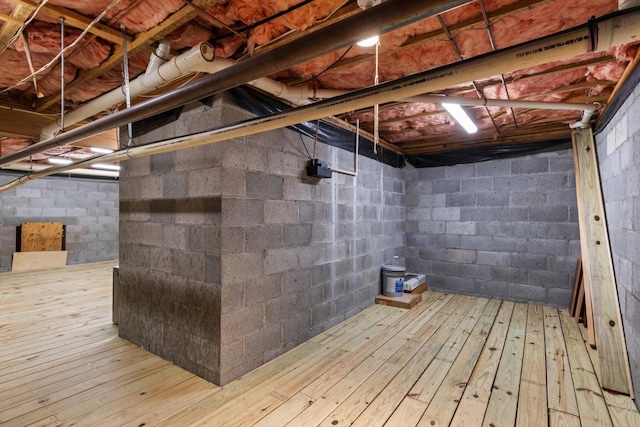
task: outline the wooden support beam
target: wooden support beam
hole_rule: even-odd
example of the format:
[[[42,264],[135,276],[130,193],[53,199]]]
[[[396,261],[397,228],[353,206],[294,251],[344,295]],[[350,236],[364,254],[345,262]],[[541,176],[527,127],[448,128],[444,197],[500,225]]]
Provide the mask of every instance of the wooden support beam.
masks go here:
[[[596,154],[596,148],[591,129],[576,129],[572,134],[575,157],[577,161],[576,170],[579,176],[576,177],[582,257],[585,286],[591,291],[591,303],[593,311],[593,323],[598,350],[600,370],[600,380],[603,389],[633,396],[630,371],[614,273]]]
[[[70,9],[65,8],[49,4],[45,4],[40,9],[39,13],[49,17],[56,21],[63,17],[65,18],[65,24],[78,29],[85,30],[93,20]],[[122,44],[122,37],[121,32],[99,22],[91,27],[88,32],[110,42],[117,44]],[[24,7],[34,10],[38,6],[38,2],[29,0],[13,0],[17,3]],[[128,36],[128,39],[132,40],[132,38]]]
[[[584,264],[588,262],[587,251],[581,248],[583,256],[582,263],[583,285],[585,309],[584,323],[587,328],[588,336],[587,341],[593,349],[597,347],[595,332],[593,325],[593,310],[591,288],[591,278],[584,269]],[[574,169],[576,184],[577,207],[580,216],[584,210],[583,199],[582,177],[578,155],[578,150],[574,140],[573,144],[574,164]],[[588,241],[587,232],[584,221],[579,218],[579,228],[581,244]],[[576,318],[580,321],[582,314],[581,307],[577,312]],[[572,140],[574,137],[572,132]]]
[[[2,54],[10,45],[14,37],[22,28],[25,22],[33,11],[35,7],[16,4],[11,14],[2,19],[6,22],[0,27],[0,54]]]
[[[22,139],[31,139],[38,140],[41,128],[52,121],[56,117],[48,117],[42,114],[34,114],[22,109],[6,109],[2,108],[0,111],[0,135],[13,138]]]

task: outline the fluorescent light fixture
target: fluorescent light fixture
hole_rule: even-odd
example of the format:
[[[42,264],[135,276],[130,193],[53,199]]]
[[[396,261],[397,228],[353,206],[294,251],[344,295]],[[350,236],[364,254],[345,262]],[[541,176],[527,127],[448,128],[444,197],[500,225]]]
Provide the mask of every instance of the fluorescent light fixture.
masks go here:
[[[460,105],[456,104],[448,103],[442,103],[442,105],[457,122],[469,133],[475,133],[478,129],[471,119],[463,109]]]
[[[89,149],[93,152],[103,154],[109,154],[113,152],[114,150],[106,148],[96,147],[92,147]]]
[[[49,163],[61,165],[67,165],[73,163],[73,161],[68,159],[57,157],[52,157],[48,159],[48,161]]]
[[[379,37],[380,36],[376,35],[357,42],[357,45],[363,47],[369,47],[373,46],[377,44],[379,40]]]
[[[91,165],[92,168],[108,170],[113,170],[118,171],[120,170],[120,166],[119,165],[105,164],[95,164]]]

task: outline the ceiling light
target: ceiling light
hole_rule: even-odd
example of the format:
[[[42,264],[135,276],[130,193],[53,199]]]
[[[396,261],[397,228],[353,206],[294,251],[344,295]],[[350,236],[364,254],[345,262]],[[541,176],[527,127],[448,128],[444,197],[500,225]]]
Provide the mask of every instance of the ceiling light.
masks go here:
[[[358,0],[357,2],[359,7],[363,10],[366,10],[380,4],[382,0]],[[357,42],[357,45],[363,47],[369,47],[373,46],[377,44],[379,40],[379,35],[375,35],[368,38]]]
[[[460,105],[456,104],[446,103],[442,103],[442,105],[457,122],[469,133],[475,133],[478,129],[471,119],[463,109]]]
[[[109,154],[113,152],[114,150],[106,148],[98,147],[92,147],[89,149],[93,152],[103,154]]]
[[[90,167],[98,169],[111,170],[119,171],[120,170],[120,166],[119,165],[105,164],[94,164]]]
[[[369,47],[373,46],[377,44],[379,40],[379,37],[380,36],[376,35],[357,42],[357,45],[363,47]]]
[[[67,165],[73,163],[73,161],[68,159],[57,157],[52,157],[48,159],[48,161],[49,163],[61,165]]]

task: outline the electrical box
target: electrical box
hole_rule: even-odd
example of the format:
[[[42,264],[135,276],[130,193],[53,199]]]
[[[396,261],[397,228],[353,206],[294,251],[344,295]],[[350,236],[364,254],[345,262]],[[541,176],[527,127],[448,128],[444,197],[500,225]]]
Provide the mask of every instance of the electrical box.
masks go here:
[[[309,177],[324,178],[331,178],[332,172],[330,168],[321,160],[317,159],[310,161],[306,168],[306,172]]]

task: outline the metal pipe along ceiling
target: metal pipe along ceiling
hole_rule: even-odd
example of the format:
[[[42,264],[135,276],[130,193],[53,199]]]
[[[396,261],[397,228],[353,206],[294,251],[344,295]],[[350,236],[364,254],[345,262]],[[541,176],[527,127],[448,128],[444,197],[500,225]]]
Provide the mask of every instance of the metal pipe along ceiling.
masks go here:
[[[369,107],[373,104],[408,98],[472,80],[485,78],[504,72],[511,72],[521,68],[524,60],[526,68],[584,53],[590,50],[590,32],[594,31],[593,23],[553,35],[448,66],[389,82],[279,113],[217,128],[200,134],[175,138],[143,146],[133,147],[92,159],[27,175],[0,187],[0,191],[8,190],[30,180],[98,163],[119,161],[178,150],[241,137],[338,114],[356,109]],[[601,36],[593,50],[604,51],[613,46],[638,40],[640,33],[640,9],[624,13],[618,13],[601,18],[596,24]],[[565,104],[561,108],[590,111],[593,104]]]
[[[85,125],[0,158],[0,166],[9,164],[54,147],[66,145],[107,130],[146,118],[171,109],[230,89],[261,77],[269,75],[322,55],[353,44],[357,41],[377,33],[385,33],[470,2],[470,0],[433,0],[427,3],[410,0],[392,0],[382,4],[274,49],[264,54],[257,55],[215,74],[207,76],[184,87]]]

